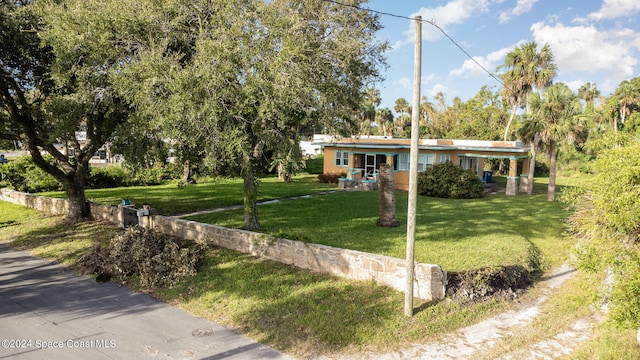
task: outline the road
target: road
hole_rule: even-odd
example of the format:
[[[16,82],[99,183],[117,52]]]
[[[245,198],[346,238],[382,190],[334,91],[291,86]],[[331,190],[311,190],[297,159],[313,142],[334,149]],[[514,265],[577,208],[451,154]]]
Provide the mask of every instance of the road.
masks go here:
[[[28,253],[0,244],[0,359],[234,359],[289,359],[289,357],[214,323],[113,283],[98,283],[87,277],[81,276],[61,266],[32,256]]]

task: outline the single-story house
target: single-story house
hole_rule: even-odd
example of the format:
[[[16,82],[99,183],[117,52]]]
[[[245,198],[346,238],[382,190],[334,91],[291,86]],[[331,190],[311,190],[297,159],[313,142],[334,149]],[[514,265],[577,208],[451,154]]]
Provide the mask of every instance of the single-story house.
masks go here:
[[[324,157],[324,173],[343,173],[349,181],[376,181],[381,164],[386,163],[394,167],[394,182],[396,189],[408,190],[409,180],[410,139],[403,139],[384,137],[363,136],[347,138],[341,138],[326,136],[315,141],[321,146]],[[423,171],[429,166],[449,161],[462,167],[471,170],[483,180],[485,160],[490,158],[509,159],[506,195],[515,195],[518,191],[518,180],[526,181],[526,174],[518,174],[518,162],[524,173],[528,172],[529,162],[529,147],[522,142],[508,141],[461,140],[421,139],[419,142],[418,171]]]

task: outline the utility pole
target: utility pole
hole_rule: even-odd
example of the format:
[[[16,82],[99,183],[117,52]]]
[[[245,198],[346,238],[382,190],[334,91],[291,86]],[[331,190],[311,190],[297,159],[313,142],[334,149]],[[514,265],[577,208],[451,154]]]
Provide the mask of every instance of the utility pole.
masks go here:
[[[406,264],[406,279],[405,302],[404,310],[405,316],[413,317],[413,296],[414,274],[414,247],[416,228],[417,179],[418,148],[420,131],[419,128],[421,72],[421,35],[422,23],[421,16],[417,16],[415,20],[416,34],[415,39],[414,72],[413,109],[412,113],[411,128],[410,165],[408,204],[407,229]]]

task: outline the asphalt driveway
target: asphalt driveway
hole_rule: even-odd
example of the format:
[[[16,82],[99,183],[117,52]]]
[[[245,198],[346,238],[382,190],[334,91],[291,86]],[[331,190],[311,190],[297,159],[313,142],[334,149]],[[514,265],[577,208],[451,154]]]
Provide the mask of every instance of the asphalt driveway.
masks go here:
[[[97,283],[90,278],[81,276],[61,266],[32,256],[28,253],[0,244],[0,358],[23,359],[288,359],[289,357],[212,322],[195,316],[149,297],[113,283]]]

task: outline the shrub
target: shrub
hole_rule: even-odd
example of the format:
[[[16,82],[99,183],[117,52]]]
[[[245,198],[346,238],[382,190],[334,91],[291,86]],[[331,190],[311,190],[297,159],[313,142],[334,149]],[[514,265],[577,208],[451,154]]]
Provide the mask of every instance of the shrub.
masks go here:
[[[418,175],[418,192],[420,195],[443,198],[464,198],[469,199],[482,197],[483,189],[481,180],[469,170],[465,170],[449,162],[446,162],[429,168]]]
[[[550,170],[549,166],[547,162],[548,161],[541,160],[537,160],[535,166],[534,175],[537,177],[545,177],[549,176]]]
[[[346,177],[346,173],[339,173],[341,174],[335,173],[325,173],[327,174],[322,174],[318,175],[318,179],[320,183],[324,183],[337,184],[340,178]]]
[[[132,179],[133,184],[138,185],[158,185],[162,183],[168,176],[168,170],[162,167],[154,166],[155,167],[141,169],[131,173]]]
[[[29,156],[24,156],[0,166],[0,187],[8,187],[18,191],[33,193],[49,191],[55,191],[62,190],[61,184],[52,176],[40,169]],[[49,156],[44,158],[49,161],[53,161],[52,157]]]
[[[87,188],[103,188],[124,187],[130,185],[130,175],[120,166],[110,166],[106,167],[91,167],[89,175],[86,182]]]
[[[567,198],[572,199],[576,210],[569,219],[571,232],[577,241],[575,251],[578,268],[593,272],[613,271],[615,281],[612,285],[610,297],[610,319],[617,325],[626,328],[638,328],[640,324],[640,228],[638,220],[640,208],[640,144],[636,143],[621,147],[613,147],[602,152],[593,164],[594,175],[581,191],[567,192]]]
[[[616,266],[615,283],[612,289],[611,300],[611,319],[617,324],[625,328],[629,328],[634,329],[640,327],[640,249],[636,248],[634,249],[627,249],[625,253],[619,253]]]
[[[323,156],[318,156],[314,158],[310,158],[305,161],[305,169],[307,173],[312,174],[322,174],[324,171],[324,160]]]
[[[137,277],[141,286],[148,287],[171,286],[183,277],[195,274],[197,264],[202,258],[205,245],[191,242],[191,246],[181,246],[176,239],[156,232],[152,230],[138,227],[133,227],[112,239],[107,248],[96,248],[94,252],[82,258],[79,265],[87,271],[98,275],[97,280],[114,277],[122,281],[127,281],[133,277]]]

